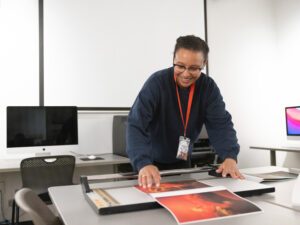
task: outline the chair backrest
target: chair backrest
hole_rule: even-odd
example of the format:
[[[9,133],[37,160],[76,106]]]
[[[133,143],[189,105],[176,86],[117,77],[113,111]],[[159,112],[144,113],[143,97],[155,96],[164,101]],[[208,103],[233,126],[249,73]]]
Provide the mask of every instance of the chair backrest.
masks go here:
[[[27,188],[24,188],[20,190],[15,194],[15,200],[18,206],[25,212],[29,215],[35,225],[59,225],[63,224],[60,221],[47,206],[32,190]]]
[[[73,184],[73,178],[75,163],[75,157],[70,155],[61,155],[59,156],[35,157],[23,159],[20,166],[23,187],[29,188],[33,190],[37,193],[47,192],[47,189],[52,186],[71,185]]]

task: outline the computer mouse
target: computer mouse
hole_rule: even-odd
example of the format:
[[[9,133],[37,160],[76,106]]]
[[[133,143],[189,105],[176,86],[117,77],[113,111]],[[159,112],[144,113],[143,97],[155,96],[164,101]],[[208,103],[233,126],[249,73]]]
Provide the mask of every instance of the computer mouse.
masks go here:
[[[90,155],[89,154],[88,159],[92,160],[96,159],[96,156],[94,155]]]

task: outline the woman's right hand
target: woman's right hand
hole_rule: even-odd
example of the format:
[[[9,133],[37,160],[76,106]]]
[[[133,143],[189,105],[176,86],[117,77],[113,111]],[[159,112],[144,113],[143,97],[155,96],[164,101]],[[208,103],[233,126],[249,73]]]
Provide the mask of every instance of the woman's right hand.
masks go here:
[[[144,188],[149,188],[153,186],[158,187],[160,186],[160,182],[161,178],[160,173],[157,167],[153,165],[146,165],[139,171],[138,178],[139,185],[143,187]]]

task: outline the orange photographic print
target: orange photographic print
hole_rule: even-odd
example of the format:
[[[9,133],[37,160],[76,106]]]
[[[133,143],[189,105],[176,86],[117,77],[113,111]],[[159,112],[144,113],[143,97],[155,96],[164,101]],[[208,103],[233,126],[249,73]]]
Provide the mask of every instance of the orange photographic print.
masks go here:
[[[167,182],[161,183],[159,187],[155,187],[155,186],[148,188],[149,187],[144,188],[137,185],[135,187],[145,193],[156,193],[173,191],[184,190],[193,189],[198,188],[209,187],[209,185],[199,182],[195,180],[183,180],[185,181],[181,181]]]
[[[261,209],[252,203],[236,195],[221,187],[216,187],[216,191],[207,191],[202,193],[191,191],[191,193],[176,195],[171,194],[167,194],[167,196],[155,197],[155,194],[152,195],[156,200],[159,203],[171,212],[176,219],[179,224],[186,223],[198,222],[206,220],[219,219],[226,217],[229,217],[258,212],[261,212]],[[180,193],[184,193],[181,190]]]

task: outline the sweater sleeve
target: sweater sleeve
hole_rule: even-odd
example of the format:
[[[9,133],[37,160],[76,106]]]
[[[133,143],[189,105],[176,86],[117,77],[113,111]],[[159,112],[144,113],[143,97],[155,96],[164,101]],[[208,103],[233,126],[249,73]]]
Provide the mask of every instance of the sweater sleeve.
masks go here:
[[[152,145],[151,138],[149,130],[149,126],[153,118],[156,109],[159,102],[159,89],[156,85],[154,79],[150,77],[148,81],[147,81],[138,95],[132,107],[128,117],[128,121],[126,135],[126,150],[134,169],[138,171],[142,168],[147,165],[152,164]]]
[[[240,146],[239,146],[236,134],[236,132],[233,127],[232,118],[230,114],[226,110],[224,101],[219,89],[216,84],[212,79],[210,85],[208,89],[209,91],[206,104],[206,112],[205,123],[209,137],[211,143],[214,148],[221,159],[224,160],[227,158],[232,158],[236,160],[238,155]]]

